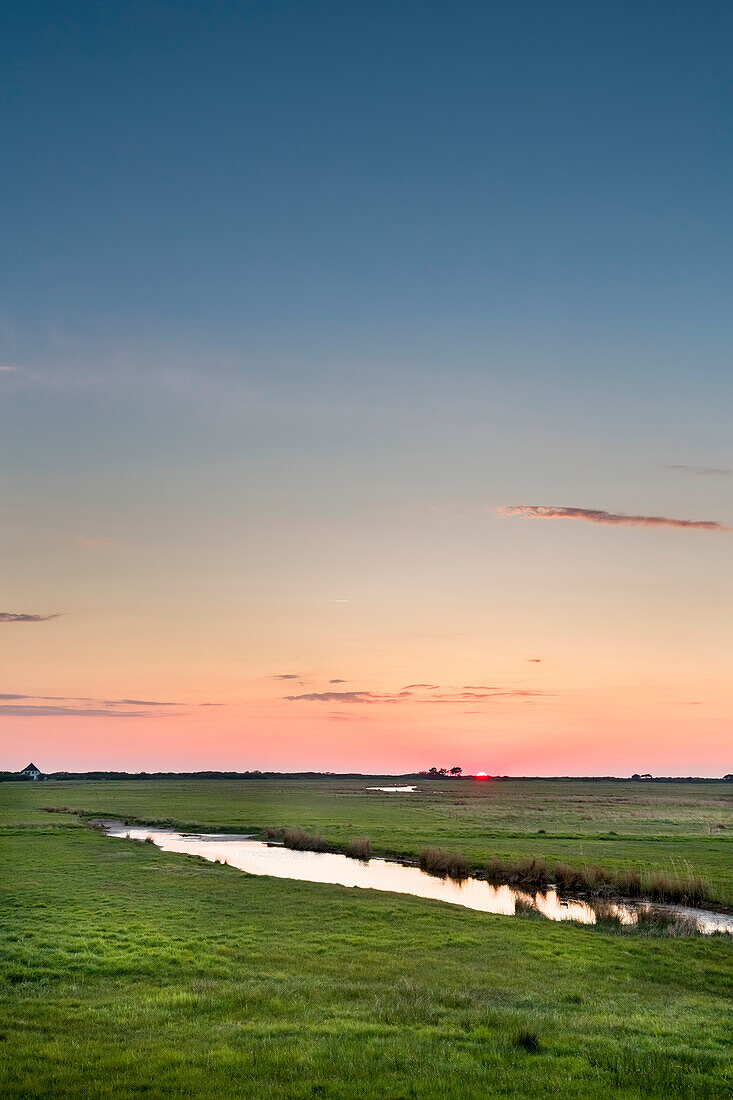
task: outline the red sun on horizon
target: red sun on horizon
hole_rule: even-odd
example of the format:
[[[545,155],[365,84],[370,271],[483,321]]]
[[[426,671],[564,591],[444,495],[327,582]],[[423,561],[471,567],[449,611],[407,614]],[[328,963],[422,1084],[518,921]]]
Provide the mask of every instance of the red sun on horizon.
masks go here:
[[[477,780],[488,780],[490,777],[488,773],[484,772],[479,772],[473,777]]]

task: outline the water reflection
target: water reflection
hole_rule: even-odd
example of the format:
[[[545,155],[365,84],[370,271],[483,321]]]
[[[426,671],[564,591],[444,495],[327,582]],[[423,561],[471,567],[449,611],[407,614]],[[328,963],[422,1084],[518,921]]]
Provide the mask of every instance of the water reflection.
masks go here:
[[[573,921],[595,925],[600,914],[628,925],[637,923],[639,912],[648,908],[641,903],[600,901],[595,904],[560,897],[554,887],[542,892],[525,891],[508,885],[495,886],[474,877],[459,881],[434,877],[415,867],[377,858],[361,861],[338,854],[294,850],[238,835],[185,834],[107,823],[108,836],[144,841],[150,838],[162,851],[196,855],[213,862],[220,862],[251,874],[398,893],[445,902],[482,912],[512,916],[519,911],[532,909],[553,921]],[[655,910],[694,923],[703,933],[722,932],[733,933],[733,915],[677,906],[655,906]]]

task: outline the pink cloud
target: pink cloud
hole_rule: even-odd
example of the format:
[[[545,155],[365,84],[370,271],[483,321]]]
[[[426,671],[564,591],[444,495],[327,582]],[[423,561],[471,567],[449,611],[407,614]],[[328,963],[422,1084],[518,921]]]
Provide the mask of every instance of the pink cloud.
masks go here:
[[[603,510],[572,507],[563,507],[532,505],[499,506],[494,511],[500,517],[546,518],[553,519],[576,519],[595,524],[653,527],[665,527],[719,531],[727,531],[731,529],[716,521],[689,520],[660,516],[638,515],[608,512]]]

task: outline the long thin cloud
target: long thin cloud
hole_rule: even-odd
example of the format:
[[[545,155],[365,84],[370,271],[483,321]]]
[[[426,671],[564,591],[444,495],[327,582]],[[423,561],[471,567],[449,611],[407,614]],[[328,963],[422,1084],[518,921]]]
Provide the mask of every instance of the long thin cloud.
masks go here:
[[[13,623],[18,623],[41,622],[48,621],[59,617],[59,613],[42,615],[29,613],[22,613],[0,612],[0,622]]]
[[[613,513],[603,510],[572,507],[562,507],[535,505],[514,505],[495,508],[495,513],[501,517],[511,517],[518,516],[526,518],[573,519],[595,524],[632,526],[639,527],[666,527],[682,529],[693,529],[713,531],[729,531],[730,528],[716,521],[710,521],[678,519],[664,516],[637,515],[620,513]]]
[[[183,705],[176,702],[165,702],[145,700],[129,699],[123,699],[119,700],[103,700],[104,705],[115,706],[119,705],[123,706],[166,707]]]
[[[327,692],[299,693],[299,695],[285,696],[286,701],[302,701],[348,703],[367,703],[394,702],[409,695],[409,692],[401,692],[397,694],[381,693],[376,693],[369,691]]]
[[[476,699],[511,698],[525,698],[546,697],[554,694],[539,690],[521,689],[502,690],[476,691],[466,690],[459,692],[444,694],[434,698],[429,698],[415,701],[423,703],[449,703],[464,702]]]
[[[729,476],[733,475],[733,470],[726,468],[695,466],[683,464],[666,464],[665,468],[679,472],[688,473],[698,476]]]
[[[420,704],[437,704],[444,705],[462,703],[478,699],[511,698],[528,698],[545,697],[551,694],[540,690],[522,689],[503,690],[499,688],[473,691],[466,690],[421,698],[415,697],[411,691],[403,690],[397,693],[378,693],[364,690],[343,692],[316,692],[285,696],[285,701],[324,702],[346,704],[358,704],[397,703],[409,701]]]
[[[47,705],[43,706],[7,704],[9,705],[0,705],[0,717],[103,717],[126,718],[141,718],[149,716],[143,711],[122,711],[106,708],[84,708]]]
[[[100,699],[87,697],[67,696],[48,696],[28,694],[0,693],[0,699],[11,700],[38,700],[44,703],[72,702],[76,704],[92,704],[105,707],[121,706],[148,707],[164,707],[185,705],[178,702],[167,702],[133,699]],[[204,705],[218,705],[216,704],[200,704]]]

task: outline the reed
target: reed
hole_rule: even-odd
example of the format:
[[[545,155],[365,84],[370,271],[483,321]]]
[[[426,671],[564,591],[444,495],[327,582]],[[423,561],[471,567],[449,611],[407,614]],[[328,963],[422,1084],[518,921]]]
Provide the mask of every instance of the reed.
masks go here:
[[[346,849],[346,855],[352,858],[367,861],[371,855],[371,839],[367,836],[355,838],[348,842]]]
[[[428,847],[420,851],[418,857],[420,868],[427,873],[442,877],[448,877],[459,880],[468,876],[470,868],[467,860],[461,853],[451,852],[435,847]]]
[[[695,905],[705,900],[708,894],[706,882],[688,867],[684,871],[674,870],[671,874],[662,872],[654,872],[648,875],[645,884],[645,894],[653,900],[663,902]]]
[[[688,865],[681,869],[676,867],[671,870],[642,873],[632,868],[610,870],[597,865],[574,866],[558,861],[550,868],[543,859],[527,858],[511,861],[493,857],[479,871],[490,882],[541,888],[554,884],[558,890],[569,893],[590,894],[600,897],[646,898],[651,901],[675,904],[702,905],[713,896],[711,885]],[[442,874],[441,849],[426,849],[426,862],[435,865]]]
[[[324,838],[317,834],[311,834],[306,830],[299,827],[291,827],[285,829],[283,833],[283,839],[285,846],[297,850],[321,852],[327,850],[328,846]]]
[[[615,885],[619,894],[630,897],[638,897],[642,895],[642,880],[641,875],[638,871],[631,869],[625,869],[615,873]]]

